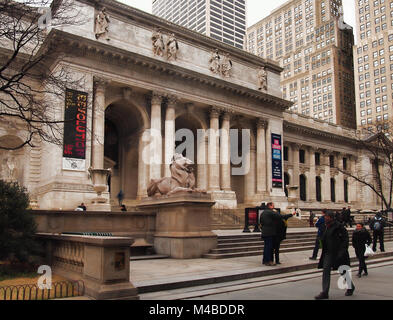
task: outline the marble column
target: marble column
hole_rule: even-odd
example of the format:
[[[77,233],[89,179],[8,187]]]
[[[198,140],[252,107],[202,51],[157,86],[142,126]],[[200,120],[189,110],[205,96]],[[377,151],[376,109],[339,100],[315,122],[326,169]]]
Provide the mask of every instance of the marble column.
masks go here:
[[[340,154],[338,154],[336,158],[337,162],[337,167],[340,169],[337,176],[336,181],[336,202],[340,203],[344,203],[344,174],[340,171],[341,170],[343,170],[343,156]]]
[[[220,172],[221,190],[227,191],[231,190],[231,175],[230,152],[230,138],[229,134],[230,126],[230,114],[227,112],[225,112],[222,118],[222,123],[220,135]]]
[[[347,181],[348,179],[348,201],[350,204],[355,202],[357,201],[356,196],[357,198],[357,187],[358,183],[355,179],[348,176]],[[348,159],[348,171],[353,175],[357,174],[356,173],[356,160],[353,156],[349,156]]]
[[[263,119],[259,119],[257,123],[257,135],[256,168],[257,166],[256,190],[258,194],[265,194],[267,190],[267,182],[266,177],[267,173],[266,162],[266,135],[265,130],[267,125],[267,121]]]
[[[149,180],[149,161],[150,157],[149,142],[150,139],[148,131],[144,131],[139,135],[138,154],[138,181],[137,198],[140,199],[147,197],[147,187]]]
[[[292,142],[291,146],[291,150],[292,150],[291,155],[293,167],[293,174],[292,181],[290,184],[291,186],[295,186],[299,187],[295,190],[296,194],[297,199],[300,199],[300,177],[299,158],[299,151],[300,145]]]
[[[160,179],[162,176],[161,170],[162,166],[162,148],[161,115],[161,105],[164,95],[153,91],[151,102],[151,125],[150,164],[150,179]]]
[[[308,147],[307,151],[308,155],[309,166],[308,183],[307,181],[308,193],[307,191],[309,201],[314,202],[316,201],[316,179],[315,158],[315,151],[312,147]]]
[[[255,145],[250,147],[250,152],[246,154],[246,159],[245,158],[246,163],[250,162],[250,166],[248,172],[245,176],[244,193],[244,198],[246,203],[251,203],[253,202],[255,198],[256,184],[256,174],[255,170],[256,164],[256,149]],[[248,161],[247,157],[250,157]]]
[[[166,111],[165,122],[165,164],[164,177],[171,177],[170,169],[169,167],[174,154],[175,148],[175,108],[177,101],[177,97],[172,95],[168,96],[168,102]]]
[[[219,142],[219,111],[215,108],[210,109],[210,126],[208,135],[209,139],[208,143],[208,165],[209,169],[208,186],[208,191],[216,191],[220,190],[220,170],[219,157],[220,153]]]
[[[105,129],[105,92],[108,81],[98,77],[94,77],[94,86],[95,90],[94,103],[93,126],[92,143],[93,148],[92,153],[92,162],[91,167],[95,169],[104,169],[104,151]]]
[[[322,196],[323,202],[331,202],[331,189],[330,180],[331,176],[330,171],[330,166],[329,159],[330,153],[324,150],[323,155],[323,163],[325,171],[323,176],[321,185],[322,189]]]
[[[208,188],[208,183],[207,178],[208,174],[207,169],[208,167],[206,157],[206,152],[208,144],[208,137],[204,135],[199,134],[198,136],[197,145],[197,171],[198,169],[197,178],[197,188],[198,188],[202,190],[207,190]]]

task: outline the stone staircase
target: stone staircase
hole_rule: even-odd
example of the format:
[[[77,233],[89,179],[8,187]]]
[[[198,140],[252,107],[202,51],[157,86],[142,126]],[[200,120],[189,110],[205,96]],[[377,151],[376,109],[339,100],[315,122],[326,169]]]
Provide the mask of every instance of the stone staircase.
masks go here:
[[[250,256],[261,255],[263,251],[264,246],[259,233],[242,233],[238,235],[224,236],[218,236],[218,243],[217,248],[213,249],[208,253],[203,256],[204,258],[219,259]],[[312,250],[314,247],[316,235],[316,230],[311,231],[287,233],[287,238],[281,244],[280,249],[280,253],[292,252],[297,251]],[[389,227],[385,231],[385,242],[389,241],[393,241],[393,230],[389,231]],[[350,246],[353,230],[348,230],[350,238]]]

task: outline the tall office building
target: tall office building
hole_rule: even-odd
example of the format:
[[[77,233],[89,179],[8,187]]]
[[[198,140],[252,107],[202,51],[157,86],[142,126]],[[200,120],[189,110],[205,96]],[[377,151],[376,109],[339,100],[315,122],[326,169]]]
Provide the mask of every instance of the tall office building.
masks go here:
[[[153,0],[153,14],[180,25],[196,31],[228,44],[242,49],[246,31],[246,0]]]
[[[393,0],[355,0],[356,4],[357,34],[357,44],[354,48],[355,64],[356,101],[357,113],[357,123],[358,127],[372,127],[376,126],[381,127],[390,125],[386,122],[393,120]]]
[[[290,0],[275,10],[271,14],[252,26],[247,31],[246,50],[262,57],[278,61],[284,69],[281,79],[281,85],[284,98],[294,102],[291,111],[332,123],[352,128],[356,127],[356,116],[354,86],[353,57],[353,48],[354,40],[352,27],[343,22],[342,0]]]

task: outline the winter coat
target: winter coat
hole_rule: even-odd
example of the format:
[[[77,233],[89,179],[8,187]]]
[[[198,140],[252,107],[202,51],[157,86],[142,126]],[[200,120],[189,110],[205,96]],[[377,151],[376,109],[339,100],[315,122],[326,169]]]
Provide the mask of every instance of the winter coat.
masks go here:
[[[349,240],[348,233],[344,225],[337,221],[333,221],[329,227],[326,227],[325,231],[321,238],[322,244],[322,254],[318,266],[319,270],[323,268],[323,263],[327,254],[332,258],[333,262],[332,266],[333,270],[337,270],[341,265],[345,265],[350,266],[350,259],[348,249],[349,244]]]
[[[260,224],[262,225],[261,232],[261,236],[264,237],[275,236],[277,233],[277,224],[281,219],[281,215],[277,212],[269,209],[265,209],[262,213],[260,219]]]
[[[357,257],[362,256],[364,255],[365,249],[365,244],[370,245],[372,241],[371,237],[368,231],[364,228],[360,229],[362,230],[356,230],[353,232],[352,241],[352,246],[354,247],[355,251]]]
[[[323,234],[326,228],[324,216],[321,216],[317,221],[314,226],[318,228],[318,237],[321,237]]]
[[[286,239],[287,225],[286,221],[293,216],[292,214],[288,214],[286,215],[281,215],[281,220],[277,221],[277,225],[276,234],[277,237],[280,242]]]
[[[371,221],[369,225],[371,230],[372,230],[376,232],[383,232],[384,230],[385,225],[386,227],[386,222],[384,218],[380,216],[375,216]],[[374,226],[377,221],[381,223],[381,229],[379,230],[375,230],[374,227]]]

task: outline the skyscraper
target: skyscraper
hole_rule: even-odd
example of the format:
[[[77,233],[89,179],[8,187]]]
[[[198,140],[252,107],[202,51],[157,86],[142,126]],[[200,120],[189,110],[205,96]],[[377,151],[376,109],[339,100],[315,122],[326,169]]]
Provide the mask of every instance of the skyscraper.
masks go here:
[[[357,111],[357,123],[358,127],[365,127],[384,126],[387,130],[389,125],[387,122],[393,119],[393,23],[393,0],[355,0],[356,6],[357,34],[357,44],[354,48],[355,64],[356,101]]]
[[[284,98],[290,100],[295,104],[290,108],[294,112],[348,127],[356,127],[353,61],[353,28],[343,22],[342,0],[291,0],[274,10],[271,14],[252,26],[247,31],[246,50],[262,57],[278,61],[284,69],[281,79],[281,85]]]
[[[228,44],[242,49],[246,31],[246,0],[153,0],[153,14],[170,21],[221,41]]]

